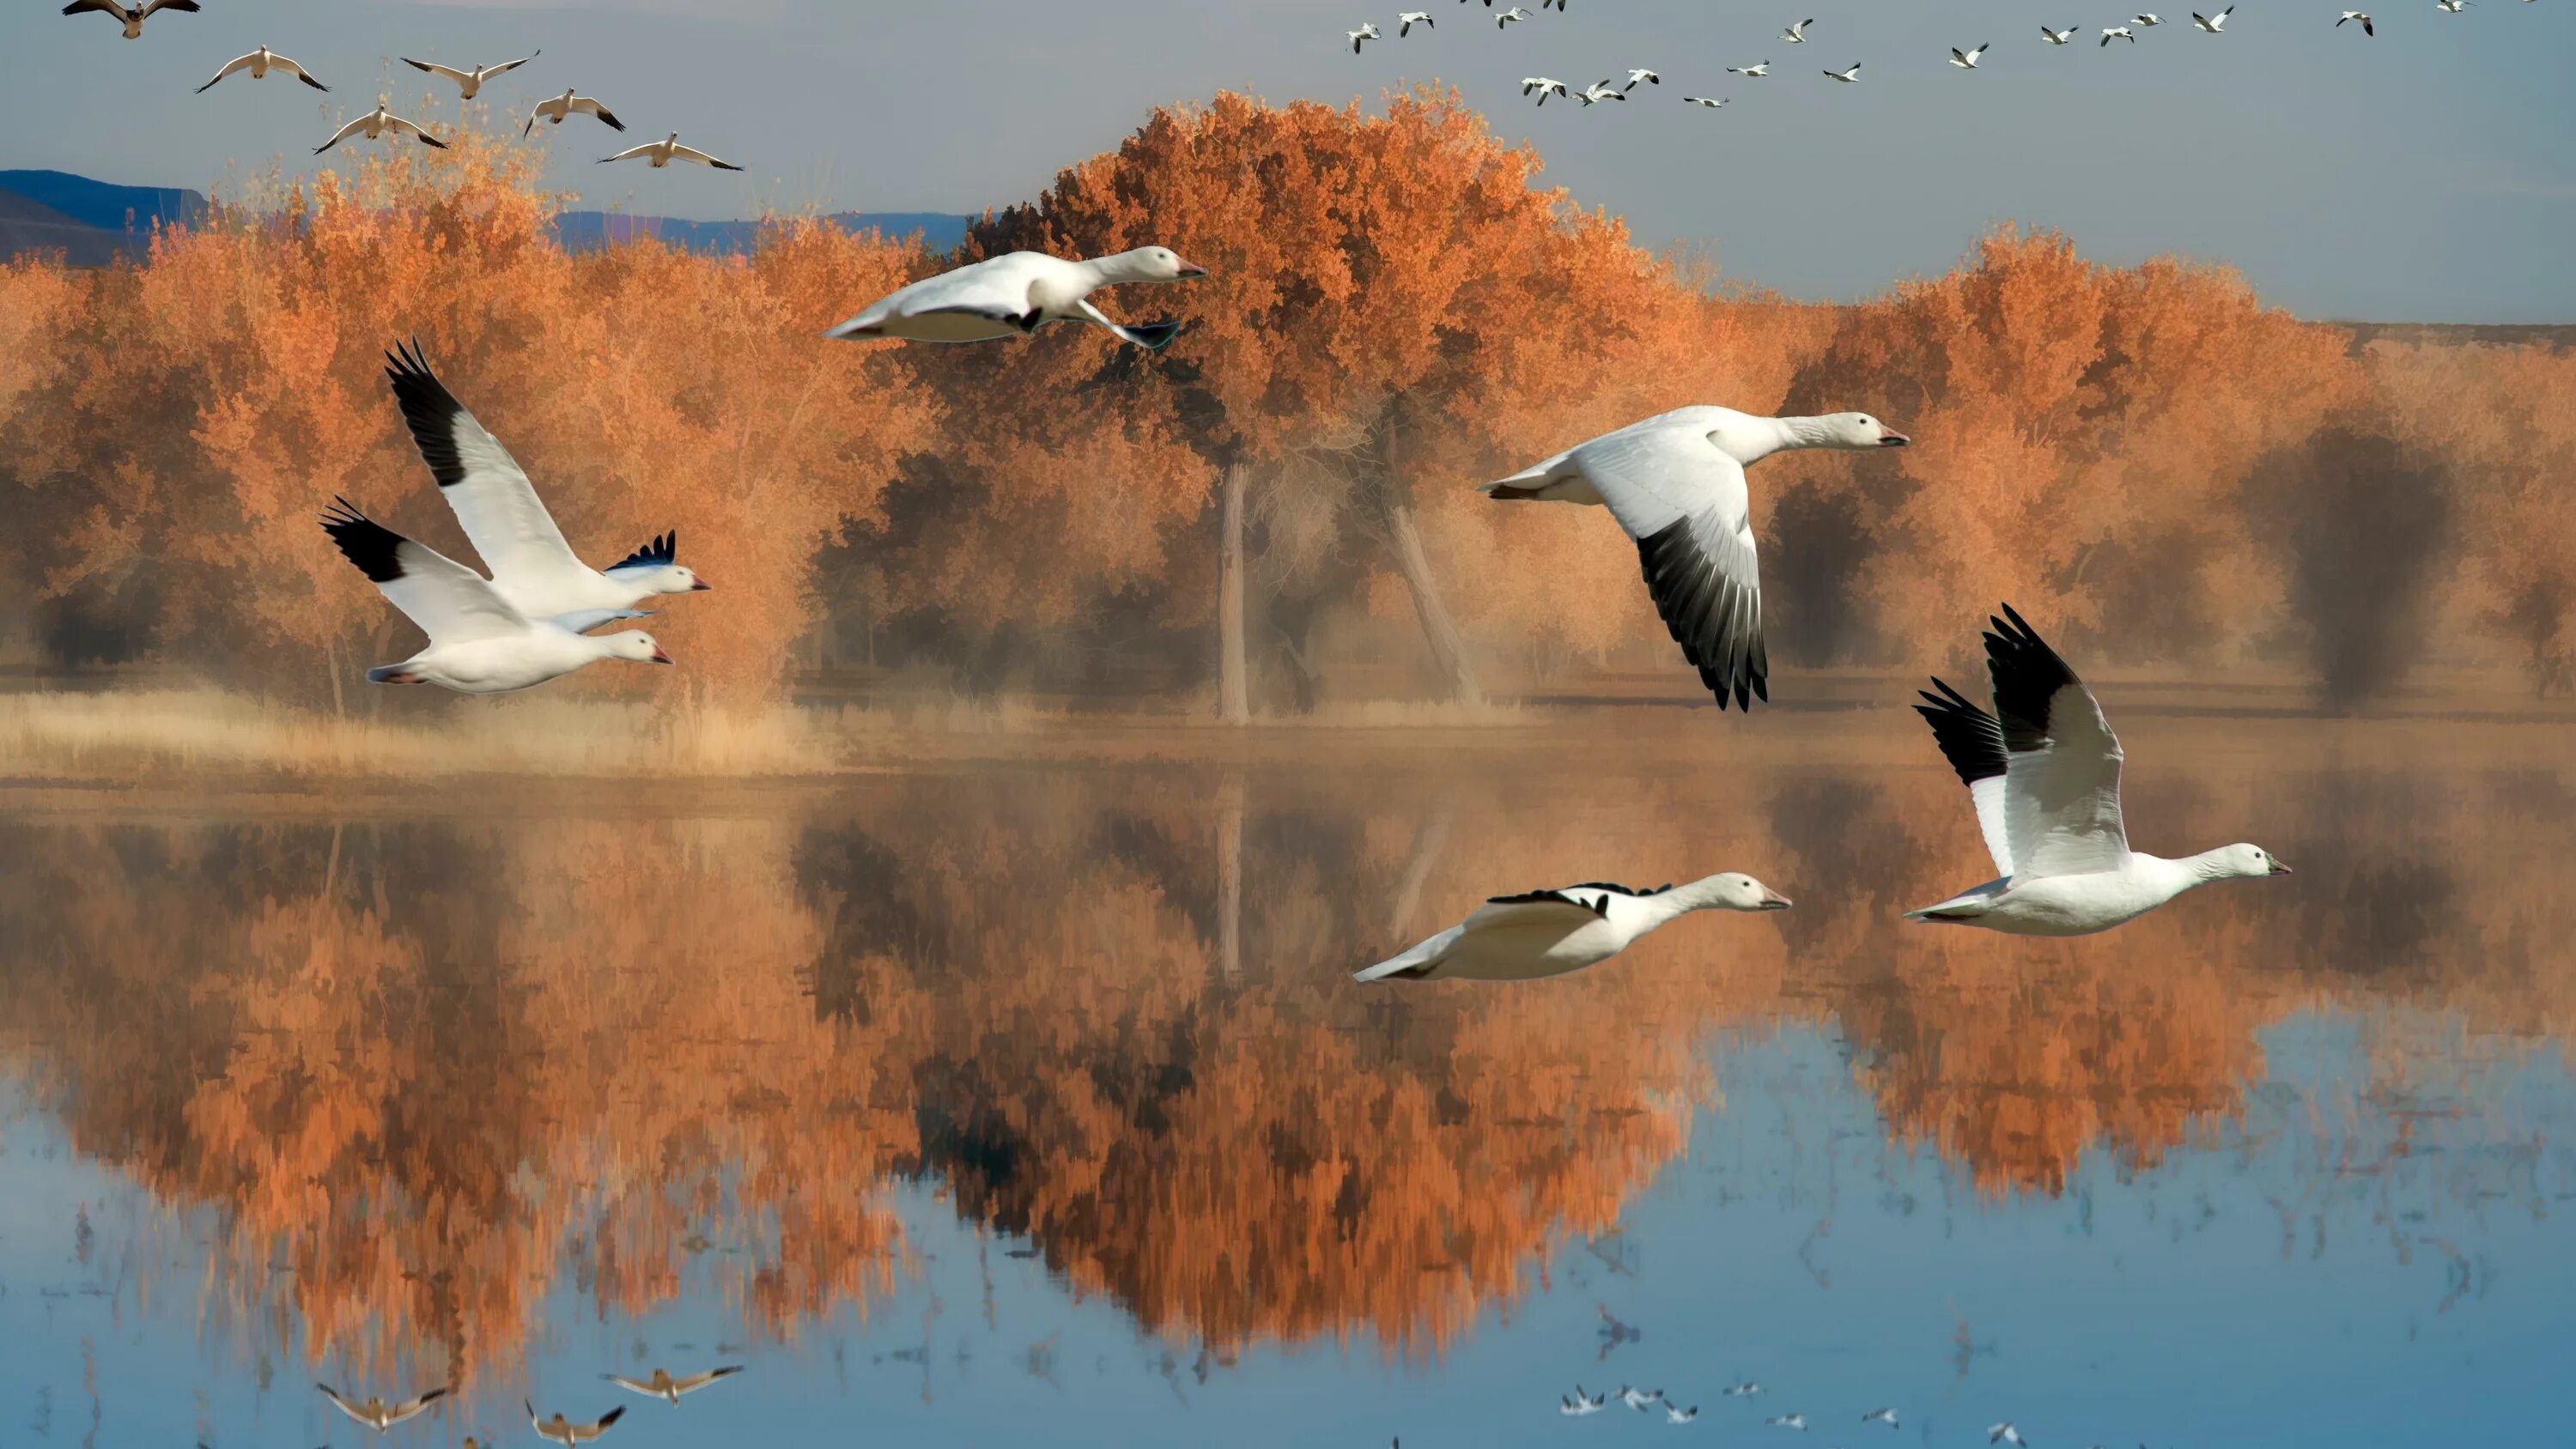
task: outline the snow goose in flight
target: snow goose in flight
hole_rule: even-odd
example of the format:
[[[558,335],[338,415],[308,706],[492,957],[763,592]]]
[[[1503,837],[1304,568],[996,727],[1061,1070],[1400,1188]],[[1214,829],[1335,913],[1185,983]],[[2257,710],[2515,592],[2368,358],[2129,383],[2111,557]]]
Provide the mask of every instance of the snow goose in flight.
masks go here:
[[[325,91],[330,89],[304,70],[297,62],[277,54],[264,45],[254,51],[228,62],[207,82],[198,88],[197,93],[201,94],[232,74],[247,70],[253,80],[264,79],[272,70],[293,76],[312,88]]]
[[[483,577],[431,549],[379,525],[341,498],[323,516],[323,527],[340,550],[402,612],[428,635],[428,645],[401,663],[371,668],[366,677],[373,683],[437,685],[464,694],[494,694],[530,688],[609,657],[664,665],[673,662],[648,633],[633,629],[597,638],[578,631],[616,617],[615,610],[534,621],[510,606]]]
[[[468,72],[440,64],[404,58],[404,63],[420,71],[444,78],[459,85],[462,100],[475,99],[483,84],[492,79],[526,64],[543,51],[539,51],[530,56],[492,66],[478,66]]]
[[[1575,94],[1574,98],[1587,107],[1605,100],[1615,100],[1624,101],[1627,97],[1623,91],[1615,87],[1606,78]]]
[[[2057,30],[2043,24],[2042,29],[2044,38],[2052,45],[2064,46],[2070,43],[2073,36],[2078,33],[2078,27],[2070,27],[2063,30]]]
[[[676,559],[676,533],[663,534],[605,571],[591,569],[574,554],[523,470],[499,441],[479,424],[428,366],[416,341],[387,354],[387,379],[417,449],[505,602],[531,620],[595,612],[631,618],[630,607],[649,596],[704,591],[712,587]]]
[[[1647,1391],[1624,1385],[1616,1395],[1624,1404],[1634,1410],[1642,1412],[1663,1398],[1663,1390]]]
[[[1515,5],[1497,15],[1498,29],[1506,27],[1511,23],[1532,18],[1532,14]]]
[[[2357,20],[2361,23],[2366,36],[2373,36],[2375,33],[2372,16],[2364,12],[2352,10],[2346,10],[2341,13],[2341,18],[2336,22],[2337,28],[2348,22]]]
[[[1839,82],[1850,83],[1857,83],[1857,73],[1861,67],[1861,63],[1856,62],[1845,71],[1824,70],[1824,75]]]
[[[1950,63],[1959,68],[1972,69],[1976,68],[1979,58],[1990,48],[1990,43],[1983,43],[1972,50],[1963,51],[1956,47],[1951,48]]]
[[[1408,11],[1399,13],[1399,39],[1409,36],[1410,29],[1418,23],[1427,27],[1436,28],[1436,23],[1430,12],[1418,11]]]
[[[1372,23],[1365,23],[1360,28],[1346,33],[1355,55],[1362,53],[1362,49],[1365,42],[1382,38],[1381,31]]]
[[[2151,13],[2139,13],[2132,18],[2138,26],[2149,28],[2161,25],[2165,22],[2159,14]]]
[[[656,1368],[647,1379],[634,1379],[612,1374],[602,1374],[603,1378],[636,1394],[662,1399],[675,1406],[680,1397],[708,1386],[723,1378],[743,1371],[742,1365],[727,1365],[679,1378],[673,1378],[666,1369]]]
[[[2223,33],[2223,28],[2233,9],[2232,5],[2207,18],[2198,12],[2192,12],[2192,20],[2197,28],[2207,33],[2218,34]]]
[[[1763,1386],[1754,1381],[1747,1381],[1721,1390],[1724,1396],[1754,1396],[1763,1392]]]
[[[380,1433],[388,1432],[391,1427],[423,1414],[450,1392],[447,1386],[429,1390],[408,1401],[389,1404],[372,1395],[363,1401],[354,1401],[345,1397],[328,1384],[317,1383],[316,1387],[338,1410],[351,1419]]]
[[[379,105],[373,112],[358,117],[345,124],[327,141],[315,150],[316,155],[326,152],[352,135],[363,134],[368,140],[375,140],[389,133],[397,136],[412,135],[431,148],[447,149],[447,145],[421,126],[392,114],[381,99]]]
[[[1667,1404],[1666,1409],[1667,1423],[1674,1425],[1681,1425],[1693,1422],[1698,1415],[1698,1407],[1694,1405],[1686,1409]]]
[[[669,133],[664,142],[644,144],[600,160],[601,165],[643,156],[654,170],[666,168],[675,159],[703,165],[720,170],[741,172],[746,168],[722,160],[704,152],[678,144],[679,132]]]
[[[613,130],[622,132],[626,129],[625,124],[595,98],[579,96],[573,88],[569,88],[561,96],[542,101],[535,106],[523,132],[523,138],[530,134],[539,120],[546,120],[559,127],[573,113],[591,114]]]
[[[1692,104],[1711,109],[1721,108],[1729,102],[1726,98],[1710,98],[1702,96],[1686,96],[1683,98],[1687,104]]]
[[[1166,247],[1150,246],[1095,259],[1070,261],[1034,252],[1013,252],[915,282],[878,301],[824,335],[836,339],[892,338],[933,342],[971,342],[1026,335],[1052,322],[1087,322],[1139,347],[1158,351],[1180,332],[1179,322],[1118,324],[1086,300],[1097,287],[1127,283],[1168,282],[1207,276],[1206,269],[1185,261]]]
[[[1805,39],[1803,31],[1816,22],[1810,17],[1788,27],[1782,33],[1782,39],[1790,43],[1804,43]]]
[[[1791,902],[1749,876],[1730,872],[1687,884],[1643,891],[1616,884],[1595,883],[1491,898],[1464,921],[1354,975],[1356,981],[1466,979],[1496,981],[1534,980],[1576,971],[1604,961],[1671,920],[1699,910],[1771,911],[1787,908]]]
[[[1901,1428],[1897,1412],[1890,1408],[1882,1408],[1865,1413],[1862,1419],[1863,1424],[1882,1423],[1892,1429]]]
[[[1641,82],[1660,86],[1660,75],[1656,71],[1646,68],[1632,68],[1627,71],[1628,79],[1624,89],[1632,90]]]
[[[1720,406],[1684,407],[1589,441],[1481,489],[1497,500],[1534,500],[1606,506],[1640,551],[1644,580],[1663,620],[1723,709],[1731,695],[1738,709],[1767,696],[1767,661],[1746,468],[1780,450],[1807,448],[1862,450],[1905,445],[1909,440],[1865,413],[1849,412],[1818,417],[1762,418]]]
[[[2130,27],[2126,26],[2103,27],[2101,34],[2100,46],[2105,47],[2115,38],[2129,41],[2134,44],[2136,38]]]
[[[2445,13],[2456,14],[2460,13],[2475,0],[2436,0],[2436,8]]]
[[[201,9],[198,0],[151,0],[129,8],[112,0],[72,0],[61,12],[65,17],[93,11],[109,15],[123,24],[123,37],[130,40],[140,38],[145,20],[152,14],[164,9],[195,14]]]
[[[1584,1416],[1606,1409],[1610,1396],[1606,1393],[1597,1396],[1589,1395],[1578,1383],[1571,1397],[1560,1396],[1560,1413],[1567,1416]]]
[[[569,1447],[577,1443],[599,1439],[622,1415],[624,1411],[623,1405],[613,1409],[596,1421],[584,1424],[571,1423],[560,1411],[546,1419],[538,1416],[530,1402],[523,1400],[523,1404],[537,1433],[541,1438],[562,1443]]]
[[[1766,1421],[1769,1425],[1802,1431],[1808,1427],[1803,1413],[1793,1412],[1771,1418]]]
[[[2006,1421],[1990,1426],[1989,1431],[1989,1443],[2004,1442],[2019,1446],[2026,1446],[2026,1442],[2012,1422]]]
[[[2289,869],[2252,844],[2234,844],[2175,861],[2131,851],[2126,839],[2120,797],[2123,751],[2092,694],[2056,652],[2007,604],[1984,636],[1995,711],[1991,716],[1937,677],[1916,708],[1931,727],[1942,753],[1968,788],[1998,879],[1909,914],[1908,919],[1972,925],[2015,935],[2066,936],[2090,934],[2124,923],[2199,885],[2222,879],[2290,874]]]
[[[1553,78],[1534,76],[1524,78],[1522,85],[1522,94],[1526,97],[1534,91],[1539,95],[1538,103],[1542,108],[1550,92],[1565,98],[1571,94],[1564,83]]]
[[[1746,67],[1726,67],[1728,73],[1735,73],[1751,78],[1767,77],[1771,63],[1767,60],[1752,66]]]

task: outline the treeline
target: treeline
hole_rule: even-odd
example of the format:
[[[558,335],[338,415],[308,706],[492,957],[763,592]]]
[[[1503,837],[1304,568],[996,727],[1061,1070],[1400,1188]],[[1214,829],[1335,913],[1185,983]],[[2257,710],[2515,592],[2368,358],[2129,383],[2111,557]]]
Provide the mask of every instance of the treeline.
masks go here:
[[[2541,693],[2576,683],[2576,357],[2531,346],[2372,343],[2265,308],[2232,273],[2160,259],[2129,270],[2089,264],[2058,234],[2000,229],[1950,272],[1851,307],[1806,306],[1719,284],[1705,263],[1639,250],[1619,223],[1538,184],[1539,157],[1501,142],[1449,94],[1394,97],[1382,114],[1236,98],[1171,110],[939,254],[809,219],[779,219],[745,257],[696,257],[645,238],[567,255],[523,151],[484,137],[445,153],[397,152],[158,238],[147,263],[92,272],[31,263],[0,269],[0,481],[19,524],[0,539],[0,572],[28,608],[14,648],[55,665],[165,664],[286,702],[335,703],[363,664],[399,656],[410,636],[311,523],[336,492],[445,549],[464,548],[409,447],[376,369],[385,345],[417,334],[452,386],[528,467],[578,551],[605,561],[667,527],[719,593],[678,603],[654,622],[684,669],[598,672],[567,688],[775,698],[824,665],[982,692],[1027,687],[1243,715],[1362,695],[1567,691],[1601,668],[1678,671],[1617,530],[1589,510],[1492,508],[1471,486],[1640,415],[1707,400],[1759,412],[1870,409],[1915,436],[1898,456],[1789,455],[1755,475],[1774,648],[1790,667],[1947,661],[1997,597],[2012,597],[2086,652],[2123,662],[2276,667],[2348,705],[2395,686],[2432,629],[2442,658],[2512,665]],[[1120,315],[1187,317],[1190,329],[1157,357],[1062,328],[1023,344],[948,349],[827,345],[821,330],[907,279],[1016,247],[1094,253],[1166,243],[1215,275],[1108,299]]]

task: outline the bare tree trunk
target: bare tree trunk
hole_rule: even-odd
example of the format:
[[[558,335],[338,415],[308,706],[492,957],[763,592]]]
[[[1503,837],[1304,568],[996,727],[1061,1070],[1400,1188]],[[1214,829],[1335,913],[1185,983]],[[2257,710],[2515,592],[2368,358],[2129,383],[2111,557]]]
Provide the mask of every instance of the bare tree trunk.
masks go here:
[[[1409,495],[1393,477],[1378,479],[1375,491],[1380,514],[1438,671],[1448,684],[1452,699],[1462,703],[1481,703],[1484,695],[1460,630],[1441,596],[1425,552]]]
[[[1241,725],[1249,723],[1248,669],[1245,633],[1244,518],[1249,466],[1238,461],[1224,468],[1221,501],[1221,542],[1218,621],[1220,633],[1220,655],[1218,712],[1221,724]]]
[[[1219,968],[1222,979],[1233,980],[1241,971],[1241,927],[1245,782],[1242,774],[1229,772],[1219,784],[1217,829]]]
[[[327,660],[330,675],[335,721],[345,721],[346,717],[342,672],[340,643],[335,635],[328,643]],[[337,841],[335,833],[335,859]]]

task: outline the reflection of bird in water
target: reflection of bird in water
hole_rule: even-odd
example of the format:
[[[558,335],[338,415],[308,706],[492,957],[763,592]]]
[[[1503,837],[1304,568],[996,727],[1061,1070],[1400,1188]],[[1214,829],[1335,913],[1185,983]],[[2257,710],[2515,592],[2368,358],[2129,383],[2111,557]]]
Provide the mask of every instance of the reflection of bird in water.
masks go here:
[[[348,1417],[381,1433],[426,1411],[437,1401],[450,1393],[447,1387],[432,1389],[409,1401],[389,1404],[372,1395],[362,1402],[353,1402],[327,1384],[317,1383],[315,1387]]]
[[[1754,1396],[1763,1392],[1763,1388],[1757,1381],[1748,1381],[1726,1388],[1722,1391],[1725,1396]]]
[[[613,1374],[602,1374],[603,1378],[634,1393],[676,1404],[681,1396],[697,1391],[723,1378],[743,1371],[743,1365],[728,1365],[676,1379],[665,1369],[656,1367],[648,1379],[636,1380]]]
[[[2026,1446],[2026,1442],[2012,1422],[2004,1421],[1991,1426],[1989,1430],[1989,1443],[2003,1442],[2018,1446]]]
[[[1907,915],[1910,920],[1972,925],[2016,935],[2067,936],[2090,934],[2124,923],[2198,886],[2228,878],[2286,875],[2290,870],[2257,846],[2239,843],[2173,861],[2131,850],[2126,839],[2120,794],[2124,753],[2094,697],[2063,659],[2007,603],[1984,637],[1995,710],[1991,716],[1936,677],[1916,708],[1931,727],[1942,752],[1967,787],[1999,878]]]
[[[1572,972],[1605,960],[1672,920],[1699,910],[1769,911],[1788,908],[1790,901],[1746,874],[1728,872],[1683,885],[1644,890],[1602,882],[1490,898],[1460,925],[1428,938],[1401,954],[1355,974],[1359,982],[1404,979],[1532,980]]]
[[[1695,1420],[1699,1412],[1696,1405],[1686,1409],[1667,1405],[1667,1422],[1676,1425],[1686,1424]]]
[[[1865,1414],[1862,1419],[1862,1423],[1883,1423],[1891,1429],[1900,1428],[1897,1412],[1889,1408],[1881,1408]]]
[[[1642,1331],[1618,1319],[1604,1303],[1596,1307],[1602,1324],[1597,1330],[1602,1346],[1597,1357],[1604,1360],[1611,1352],[1623,1344],[1642,1340]]]
[[[1624,1403],[1631,1408],[1642,1412],[1663,1398],[1663,1390],[1646,1391],[1623,1385],[1617,1396]]]
[[[589,1423],[577,1424],[570,1421],[560,1411],[549,1417],[539,1417],[530,1401],[523,1400],[523,1404],[537,1433],[542,1438],[569,1445],[598,1439],[624,1414],[623,1406],[614,1408],[597,1420]]]
[[[1578,1383],[1571,1397],[1560,1396],[1560,1413],[1569,1416],[1583,1416],[1598,1412],[1606,1408],[1609,1398],[1607,1394],[1597,1396],[1589,1395]]]
[[[1771,1425],[1801,1431],[1806,1430],[1807,1424],[1803,1414],[1795,1412],[1775,1417],[1765,1421]]]

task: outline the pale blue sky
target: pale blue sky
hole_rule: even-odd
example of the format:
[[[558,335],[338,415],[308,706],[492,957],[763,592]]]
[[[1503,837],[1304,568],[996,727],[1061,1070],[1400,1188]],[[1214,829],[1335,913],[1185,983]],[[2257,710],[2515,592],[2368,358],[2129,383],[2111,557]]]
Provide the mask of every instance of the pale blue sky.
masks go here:
[[[2451,16],[2424,0],[2379,0],[2377,39],[2332,24],[2345,0],[2246,0],[2222,37],[2197,33],[2183,7],[2134,46],[2097,47],[2092,32],[2124,16],[2114,0],[2001,0],[1976,6],[1822,0],[1588,0],[1498,32],[1485,5],[1414,0],[1438,25],[1395,40],[1396,0],[952,0],[952,4],[705,0],[207,0],[201,15],[163,14],[132,44],[106,19],[19,0],[0,19],[0,52],[17,61],[0,96],[0,168],[49,166],[129,183],[207,187],[232,167],[305,166],[334,122],[386,93],[417,110],[429,78],[390,65],[395,53],[462,62],[547,52],[486,94],[516,108],[573,83],[609,102],[643,139],[668,131],[751,167],[747,176],[595,168],[612,137],[596,125],[553,133],[557,180],[595,205],[706,219],[785,208],[970,211],[1031,196],[1065,163],[1115,144],[1156,103],[1230,90],[1343,102],[1418,79],[1456,84],[1508,136],[1536,141],[1556,183],[1627,218],[1641,242],[1711,245],[1731,276],[1809,297],[1851,297],[1950,263],[1989,222],[2015,218],[2065,228],[2091,256],[2122,262],[2168,250],[2240,266],[2268,298],[2312,317],[2575,322],[2576,120],[2563,69],[2576,52],[2576,0],[2489,0]],[[1666,80],[1621,106],[1526,108],[1516,90],[1527,73],[1583,84],[1633,65],[1655,66]],[[311,66],[335,94],[237,77],[202,97],[189,93],[223,61],[264,41]],[[1341,33],[1374,19],[1390,37],[1353,58]],[[1973,75],[1946,65],[1948,46],[1995,45]],[[2047,47],[2041,22],[2087,27],[2077,46]],[[1813,14],[1809,44],[1779,41],[1782,24]],[[1721,68],[1767,58],[1774,75],[1748,82]],[[1819,73],[1858,61],[1862,82],[1836,86]],[[1722,112],[1683,106],[1688,92],[1731,97]]]

